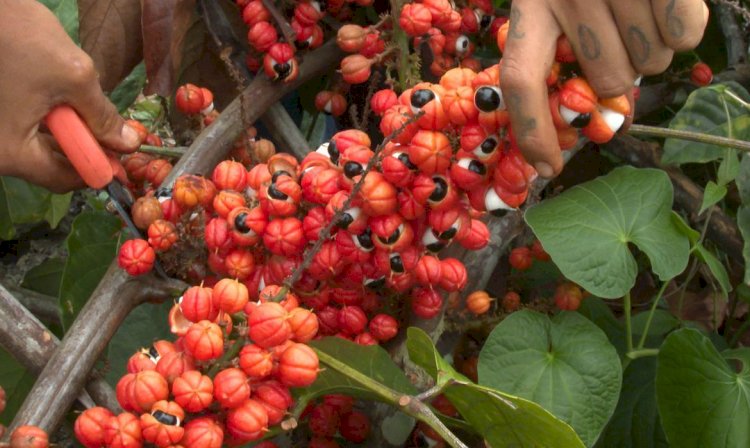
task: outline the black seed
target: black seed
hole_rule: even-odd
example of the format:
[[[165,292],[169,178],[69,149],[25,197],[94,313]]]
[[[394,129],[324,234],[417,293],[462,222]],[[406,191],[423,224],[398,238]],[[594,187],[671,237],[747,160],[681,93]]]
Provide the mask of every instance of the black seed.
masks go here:
[[[170,188],[159,188],[154,192],[154,196],[158,199],[159,198],[170,198],[172,195],[172,189]]]
[[[389,245],[393,244],[397,242],[401,234],[401,228],[399,227],[386,239],[384,239],[380,237],[378,237],[379,240],[385,244]]]
[[[501,98],[498,90],[492,87],[487,86],[483,86],[476,90],[474,101],[477,108],[483,112],[492,112],[500,108],[501,104]]]
[[[275,183],[279,177],[283,176],[287,176],[291,177],[291,174],[288,172],[284,170],[279,170],[272,174],[272,183]]]
[[[178,421],[177,417],[166,413],[160,410],[155,410],[152,414],[155,419],[159,422],[165,425],[177,425]]]
[[[417,168],[410,160],[407,153],[400,153],[397,158],[400,161],[410,170],[414,170]]]
[[[452,227],[436,236],[442,240],[450,240],[455,237],[457,233],[457,229],[453,227]]]
[[[378,290],[382,289],[385,285],[386,282],[385,277],[382,277],[378,279],[369,279],[365,280],[365,286],[369,288],[374,290]]]
[[[245,221],[247,218],[247,213],[242,212],[244,213],[240,213],[235,217],[234,224],[234,228],[241,233],[247,233],[251,230],[250,228],[246,226]]]
[[[398,254],[393,255],[395,256],[390,257],[390,266],[392,271],[399,273],[403,273],[405,270],[401,256]]]
[[[334,164],[338,164],[340,153],[337,147],[335,141],[331,140],[328,145],[327,149],[329,156],[329,157]]]
[[[469,40],[467,37],[463,36],[459,37],[458,43],[460,47],[462,50],[466,50],[468,48]]]
[[[486,167],[484,164],[477,160],[473,160],[469,163],[468,170],[472,172],[483,176],[487,173]]]
[[[291,64],[287,62],[283,63],[278,63],[273,66],[274,70],[278,75],[281,79],[286,79],[289,75],[291,71]]]
[[[442,200],[447,196],[448,190],[448,185],[446,181],[441,177],[436,176],[432,178],[435,184],[435,188],[429,198],[429,201],[434,202],[438,202]]]
[[[374,245],[372,241],[370,229],[366,229],[362,234],[355,236],[361,247],[368,250],[374,248]]]
[[[337,222],[336,224],[339,228],[343,229],[347,229],[350,224],[353,223],[354,219],[349,213],[344,213]]]
[[[272,183],[268,188],[268,196],[274,199],[281,200],[286,200],[289,196],[276,188],[275,184]]]
[[[490,154],[494,152],[497,147],[498,143],[496,137],[490,136],[485,139],[480,146],[480,150],[485,154]]]
[[[493,20],[492,16],[486,14],[482,14],[481,17],[480,22],[479,24],[480,28],[485,28],[489,27]]]
[[[504,208],[499,208],[494,210],[490,210],[489,213],[493,216],[501,218],[507,215],[511,210]]]
[[[591,115],[590,113],[587,113],[583,114],[579,114],[575,119],[570,122],[571,126],[575,128],[583,128],[587,126],[590,122],[591,120]]]
[[[431,252],[434,253],[440,252],[445,246],[445,244],[440,242],[435,242],[425,246],[426,249]]]
[[[158,359],[160,356],[158,352],[155,347],[151,346],[148,350],[148,353],[150,357],[154,359]]]
[[[298,49],[304,49],[308,48],[310,43],[310,39],[306,39],[308,40],[301,41],[297,41],[296,45]]]
[[[428,103],[435,98],[435,93],[428,89],[419,89],[412,92],[411,99],[411,105],[415,108],[420,109]]]
[[[344,172],[345,176],[351,179],[356,176],[361,174],[364,170],[361,164],[353,161],[345,162],[344,168]]]

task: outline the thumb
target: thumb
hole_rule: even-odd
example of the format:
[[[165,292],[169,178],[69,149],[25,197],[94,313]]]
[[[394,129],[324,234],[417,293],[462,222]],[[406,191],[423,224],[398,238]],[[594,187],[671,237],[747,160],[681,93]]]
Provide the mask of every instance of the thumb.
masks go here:
[[[104,94],[99,84],[97,74],[89,56],[84,54],[76,60],[76,69],[71,72],[71,83],[77,87],[70,90],[65,99],[79,114],[87,124],[96,138],[107,148],[120,152],[133,152],[138,148],[141,142],[137,131],[126,124],[124,119],[120,115],[115,107]]]

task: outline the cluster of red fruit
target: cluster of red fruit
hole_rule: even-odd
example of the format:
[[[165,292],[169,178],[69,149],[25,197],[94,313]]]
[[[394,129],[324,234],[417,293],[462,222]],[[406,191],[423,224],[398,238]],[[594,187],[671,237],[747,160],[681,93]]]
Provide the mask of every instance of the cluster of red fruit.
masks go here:
[[[161,447],[173,446],[218,448],[225,442],[231,445],[257,440],[272,426],[280,423],[293,402],[289,387],[306,387],[316,380],[319,365],[317,355],[305,343],[317,335],[318,323],[314,314],[297,306],[296,299],[276,286],[265,287],[260,302],[249,302],[246,285],[232,279],[221,279],[213,287],[195,286],[188,289],[170,313],[171,330],[179,336],[174,343],[163,340],[155,342],[152,347],[138,351],[128,361],[126,373],[116,386],[117,399],[125,412],[115,416],[108,410],[99,407],[86,410],[76,421],[75,430],[78,440],[87,447],[133,447],[145,442]],[[263,300],[282,295],[281,303]]]
[[[301,415],[302,420],[306,420],[312,437],[308,444],[308,448],[338,448],[339,444],[334,439],[337,433],[348,442],[359,444],[363,442],[368,438],[371,427],[368,416],[354,408],[354,398],[345,395],[336,394],[324,396],[320,403],[309,405]]]

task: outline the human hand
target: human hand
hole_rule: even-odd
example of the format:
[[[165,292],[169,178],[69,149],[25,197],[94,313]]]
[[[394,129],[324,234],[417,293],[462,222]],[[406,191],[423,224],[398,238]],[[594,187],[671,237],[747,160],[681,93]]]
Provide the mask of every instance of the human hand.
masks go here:
[[[59,193],[85,186],[79,175],[60,151],[52,136],[40,132],[39,125],[47,114],[55,105],[66,103],[76,109],[98,140],[107,148],[121,152],[133,152],[140,144],[137,132],[125,124],[114,106],[103,93],[91,58],[70,39],[55,16],[42,4],[33,0],[0,0],[0,60],[2,64],[0,77],[0,174],[19,177]]]
[[[562,170],[563,162],[549,108],[545,81],[554,59],[557,39],[560,34],[565,34],[571,43],[584,74],[592,87],[600,98],[609,98],[629,93],[638,75],[651,75],[663,72],[671,62],[674,52],[692,49],[699,44],[708,20],[708,9],[703,0],[514,0],[512,4],[509,30],[502,61],[501,87],[518,144],[528,162],[535,167],[540,176],[548,178],[556,176]]]

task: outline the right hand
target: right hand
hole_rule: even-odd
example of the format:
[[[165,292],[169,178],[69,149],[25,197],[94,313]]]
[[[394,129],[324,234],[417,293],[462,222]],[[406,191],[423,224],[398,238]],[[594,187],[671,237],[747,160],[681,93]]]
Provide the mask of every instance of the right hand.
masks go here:
[[[600,98],[609,98],[629,93],[638,74],[651,75],[663,72],[670,64],[675,51],[690,50],[699,44],[708,20],[708,9],[702,0],[512,0],[510,26],[501,68],[501,86],[518,144],[527,161],[534,166],[541,177],[550,178],[559,174],[564,164],[549,110],[545,81],[554,59],[557,37],[564,33],[571,42],[579,63],[589,83]]]
[[[66,103],[76,109],[98,140],[109,149],[125,153],[135,151],[140,143],[137,132],[125,124],[114,106],[103,93],[91,58],[71,40],[56,17],[42,4],[33,0],[0,0],[0,58],[3,66],[0,75],[0,175],[16,176],[56,192],[64,192],[85,186],[79,175],[60,151],[52,136],[40,132],[39,127],[47,113],[56,105]]]

